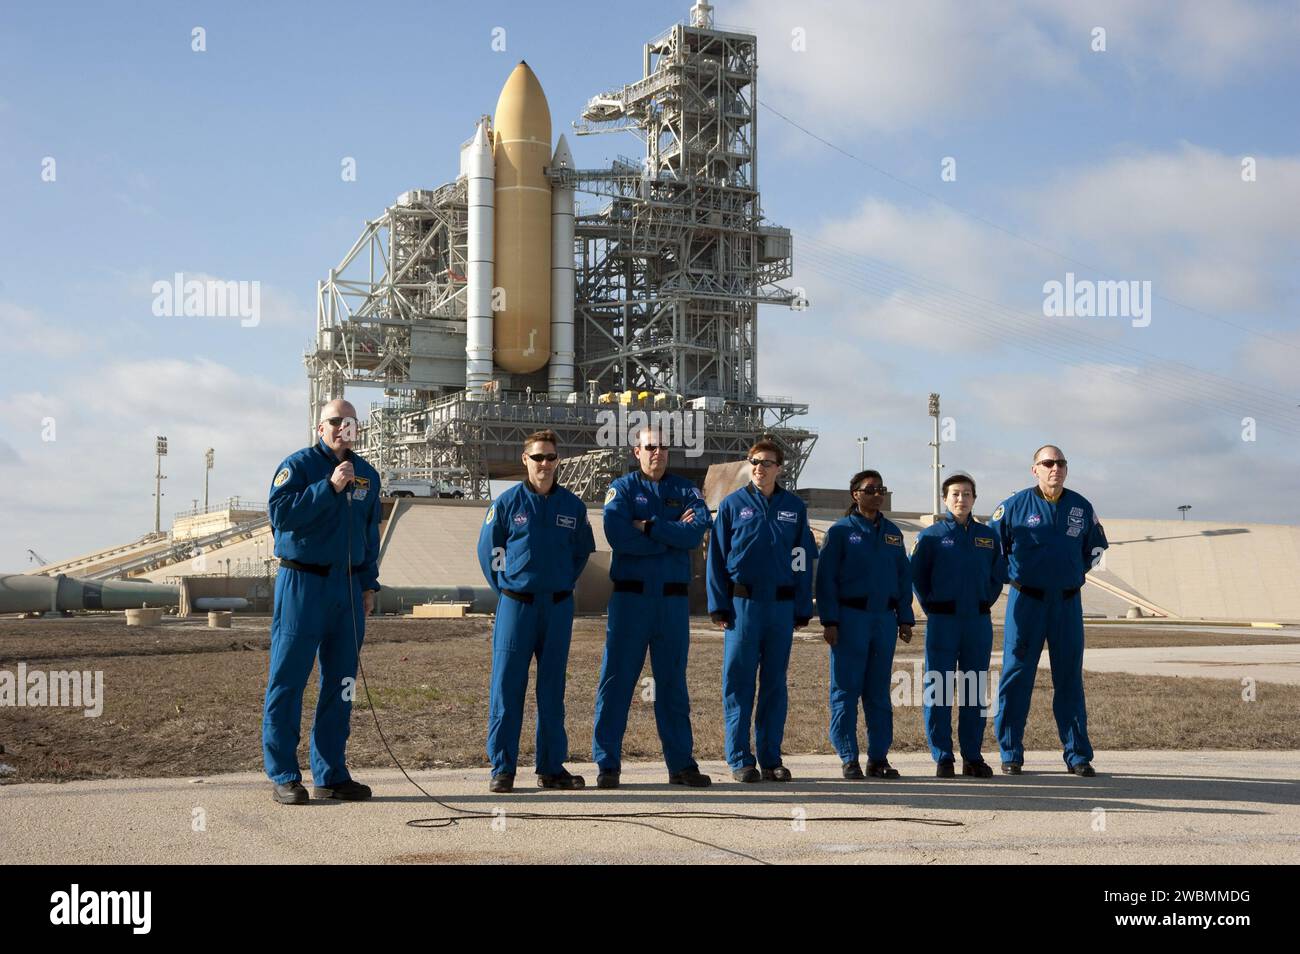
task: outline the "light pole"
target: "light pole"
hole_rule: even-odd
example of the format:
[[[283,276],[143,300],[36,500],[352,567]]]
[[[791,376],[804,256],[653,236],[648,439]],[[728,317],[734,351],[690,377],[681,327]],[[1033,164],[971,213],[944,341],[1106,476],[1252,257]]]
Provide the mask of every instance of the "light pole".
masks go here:
[[[1185,521],[1186,517],[1186,512],[1191,509],[1191,505],[1180,505],[1177,509],[1181,512],[1182,520]]]
[[[205,451],[205,477],[204,500],[204,512],[208,513],[209,499],[208,493],[209,489],[209,474],[214,465],[214,449],[210,448]]]
[[[860,470],[865,470],[865,448],[868,441],[868,436],[862,436],[856,439],[860,449]]]
[[[167,438],[163,436],[156,436],[156,443],[155,506],[155,534],[160,533],[160,507],[162,494],[161,489],[161,480],[166,478],[161,472],[161,458],[167,455]]]
[[[940,394],[930,392],[928,402],[928,413],[933,419],[933,440],[930,445],[933,449],[933,514],[937,518],[940,512],[940,504],[941,500],[940,489],[941,483],[939,419],[940,415]]]

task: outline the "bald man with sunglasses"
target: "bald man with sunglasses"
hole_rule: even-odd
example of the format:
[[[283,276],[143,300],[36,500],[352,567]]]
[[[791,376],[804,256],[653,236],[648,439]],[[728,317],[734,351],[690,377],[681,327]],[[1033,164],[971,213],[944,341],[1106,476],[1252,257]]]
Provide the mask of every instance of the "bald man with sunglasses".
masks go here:
[[[701,492],[688,479],[667,472],[670,449],[658,428],[641,428],[633,452],[638,469],[615,480],[604,497],[603,530],[612,550],[610,573],[613,587],[608,609],[607,633],[596,698],[593,731],[593,758],[598,767],[597,787],[607,790],[620,787],[623,742],[633,694],[648,652],[652,668],[654,713],[670,784],[706,788],[712,778],[701,772],[694,756],[686,673],[690,640],[689,591],[692,555],[713,523]]]
[[[380,479],[373,467],[350,449],[357,436],[356,410],[348,401],[334,400],[321,407],[316,443],[284,459],[274,475],[268,497],[268,514],[274,537],[274,554],[281,559],[275,586],[268,681],[264,707],[263,740],[265,770],[272,781],[275,801],[294,806],[309,802],[297,760],[303,693],[317,658],[320,666],[320,689],[311,736],[311,767],[315,797],[353,801],[370,798],[370,788],[352,779],[344,763],[360,645],[364,638],[365,620],[374,607],[378,591]]]
[[[1089,500],[1065,487],[1068,463],[1059,447],[1044,444],[1034,453],[1031,471],[1037,484],[1013,495],[996,508],[988,526],[996,534],[1006,557],[1006,572],[1011,589],[1006,610],[1003,669],[995,724],[1004,774],[1020,775],[1024,760],[1023,737],[1042,648],[1048,646],[1053,686],[1053,707],[1067,772],[1082,777],[1094,777],[1093,751],[1088,735],[1082,664],[1084,637],[1080,591],[1088,571],[1096,566],[1108,544],[1100,521]]]

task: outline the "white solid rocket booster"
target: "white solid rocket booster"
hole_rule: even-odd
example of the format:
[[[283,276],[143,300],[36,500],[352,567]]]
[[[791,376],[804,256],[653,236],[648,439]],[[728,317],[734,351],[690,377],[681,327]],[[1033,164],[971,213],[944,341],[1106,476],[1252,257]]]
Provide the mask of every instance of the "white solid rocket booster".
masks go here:
[[[551,340],[552,350],[549,367],[549,390],[552,398],[563,398],[574,390],[575,331],[574,324],[575,290],[574,247],[574,223],[575,207],[574,190],[570,185],[552,184],[551,297]],[[564,136],[560,135],[551,164],[552,169],[574,169],[574,161]]]
[[[494,213],[495,167],[491,135],[486,117],[479,122],[469,151],[467,170],[467,203],[468,207],[467,238],[467,361],[466,386],[472,399],[482,398],[484,387],[493,377],[493,328],[492,295],[494,275]]]

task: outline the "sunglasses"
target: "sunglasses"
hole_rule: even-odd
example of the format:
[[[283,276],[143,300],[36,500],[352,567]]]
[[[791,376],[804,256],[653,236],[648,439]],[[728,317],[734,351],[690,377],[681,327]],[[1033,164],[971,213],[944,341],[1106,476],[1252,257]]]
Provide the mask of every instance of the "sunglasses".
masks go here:
[[[648,453],[652,453],[656,451],[662,450],[666,453],[669,449],[669,446],[664,444],[644,444],[640,446],[642,450]]]
[[[887,487],[883,486],[863,486],[854,491],[854,493],[870,495],[882,495],[887,492]]]
[[[323,419],[321,423],[327,424],[333,427],[338,427],[347,422],[354,424],[356,423],[355,419],[350,417],[336,416]]]
[[[553,452],[551,453],[540,453],[527,455],[529,459],[537,463],[548,462],[555,462],[558,458],[558,454]]]
[[[1036,462],[1036,466],[1043,466],[1049,469],[1051,469],[1057,466],[1064,468],[1068,465],[1066,459],[1043,459]]]
[[[763,468],[780,466],[777,460],[760,459],[755,458],[748,461],[751,466]]]

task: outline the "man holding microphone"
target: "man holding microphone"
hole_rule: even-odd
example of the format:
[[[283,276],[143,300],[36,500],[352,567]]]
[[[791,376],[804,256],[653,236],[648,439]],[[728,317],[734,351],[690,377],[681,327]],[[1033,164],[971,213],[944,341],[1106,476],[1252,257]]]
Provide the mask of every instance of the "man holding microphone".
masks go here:
[[[358,427],[353,405],[336,399],[322,406],[315,444],[286,458],[275,473],[267,503],[280,568],[276,579],[268,681],[264,707],[263,742],[265,768],[274,785],[273,798],[282,804],[297,805],[308,801],[297,759],[303,691],[317,657],[320,662],[320,690],[311,734],[310,755],[315,797],[352,801],[370,798],[370,788],[352,779],[344,763],[360,647],[366,617],[373,610],[378,592],[380,481],[376,470],[350,450]]]

